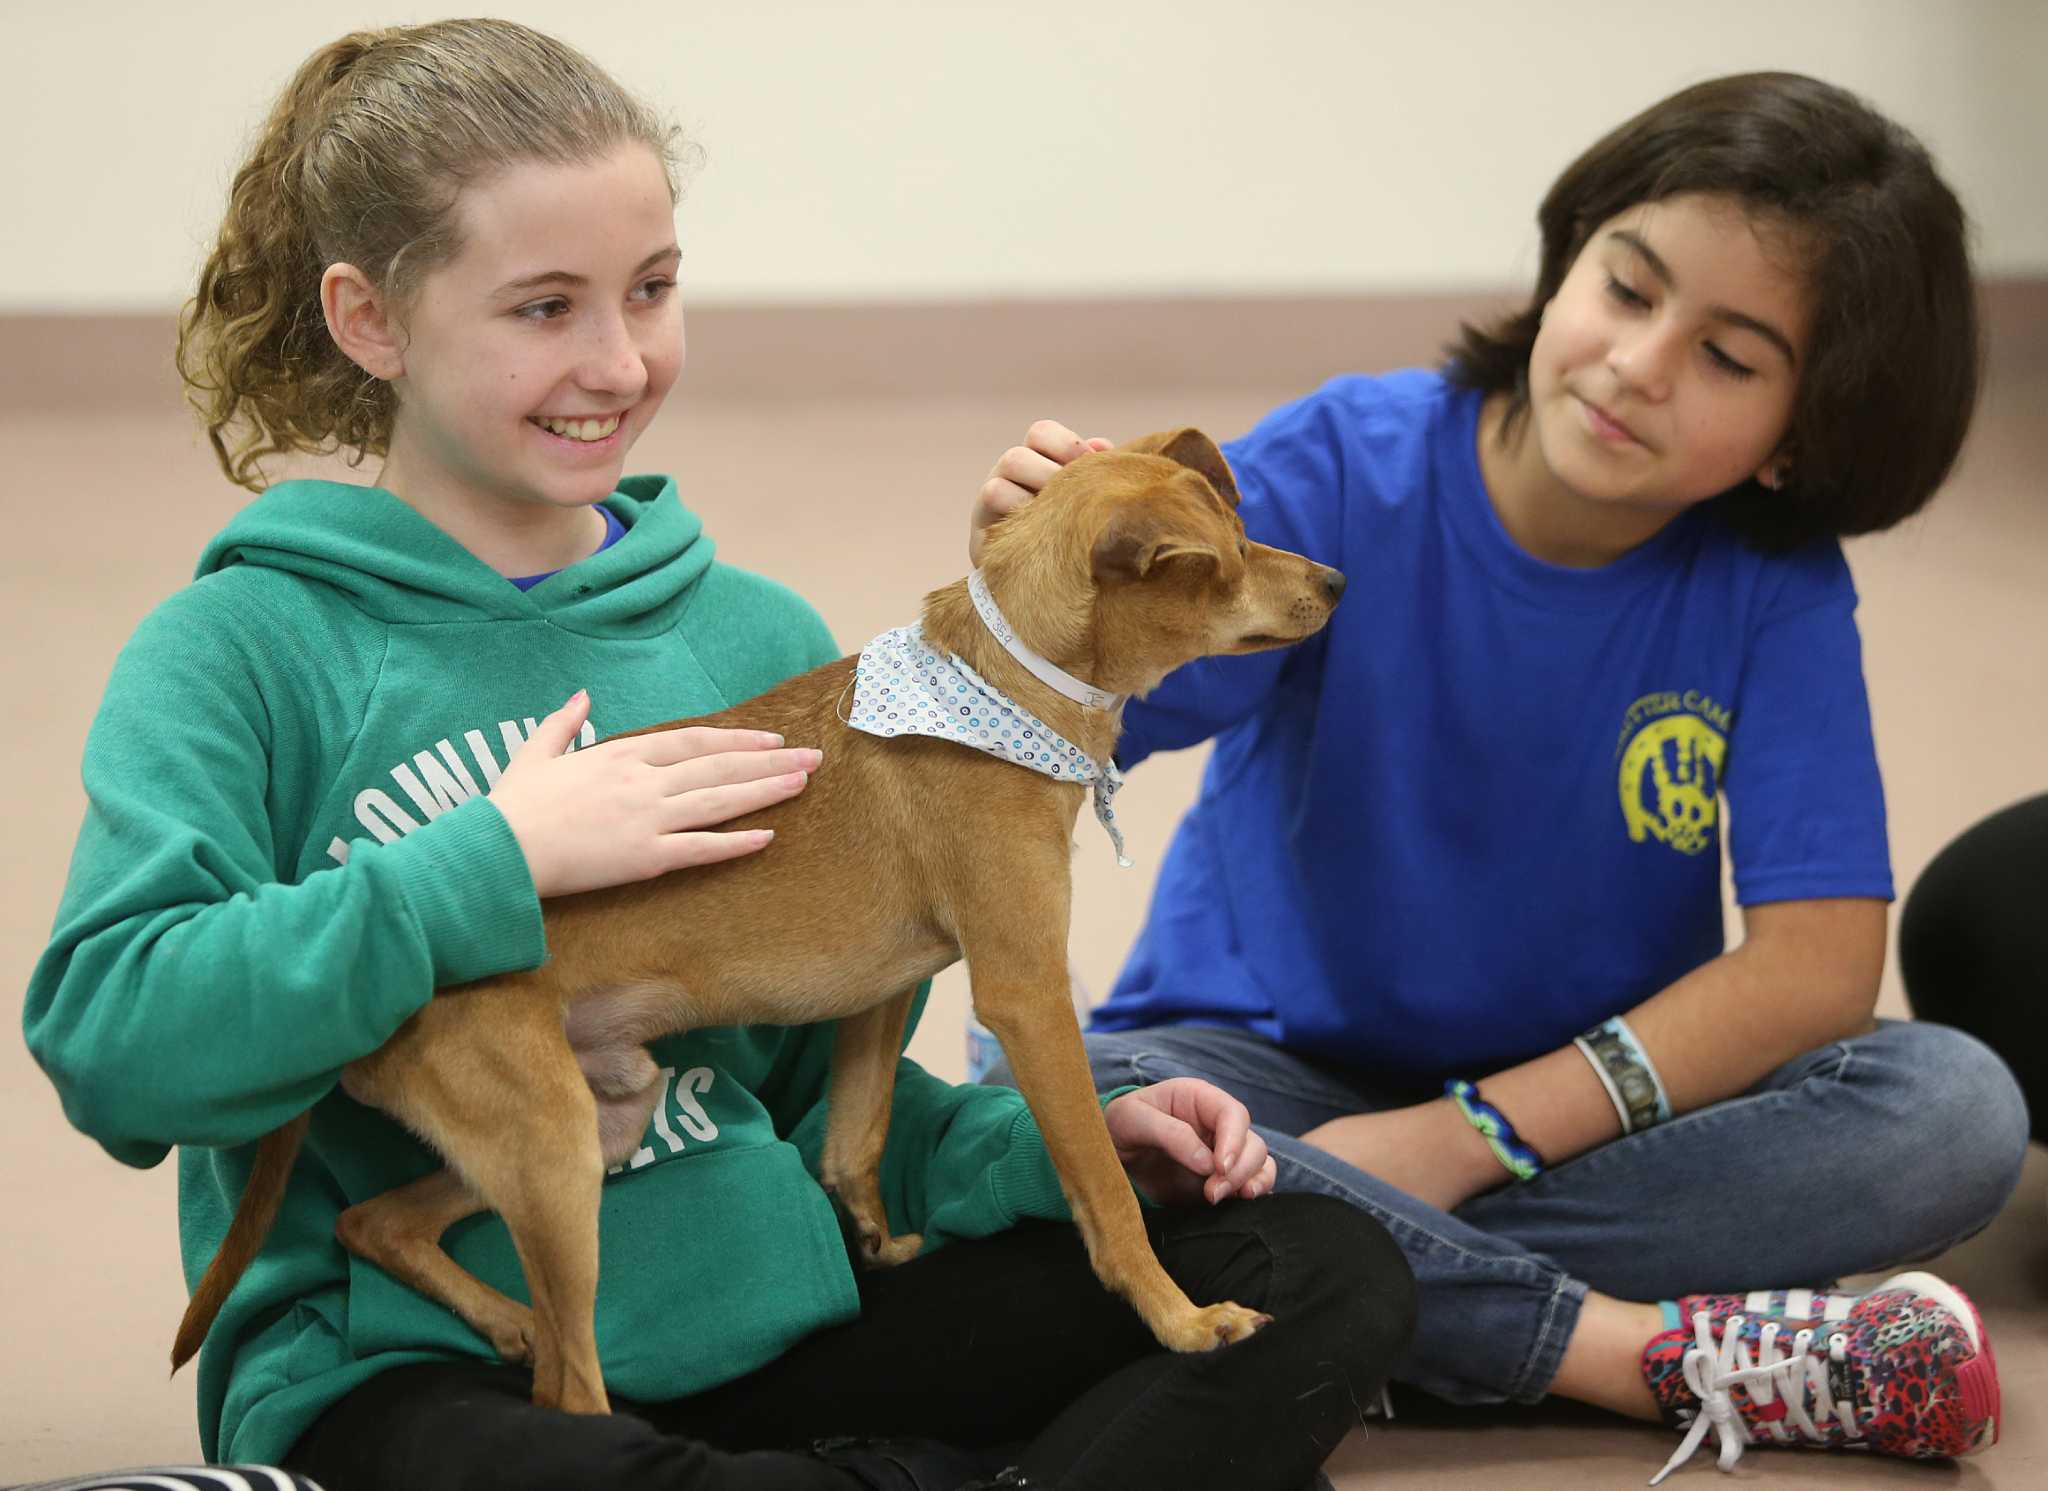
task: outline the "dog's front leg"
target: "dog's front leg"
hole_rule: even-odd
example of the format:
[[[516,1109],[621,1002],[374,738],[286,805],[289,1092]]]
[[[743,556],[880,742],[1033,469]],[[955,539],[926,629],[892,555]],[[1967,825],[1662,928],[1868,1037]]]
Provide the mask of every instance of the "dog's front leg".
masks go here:
[[[891,1235],[877,1177],[889,1125],[896,1069],[908,1014],[915,994],[914,988],[836,1023],[829,1092],[827,1126],[820,1167],[822,1183],[842,1207],[854,1231],[861,1260],[873,1266],[892,1266],[916,1256],[923,1244],[920,1234]]]
[[[1096,1095],[1070,993],[1066,956],[1067,906],[1034,906],[1014,895],[977,918],[962,940],[969,961],[975,1014],[999,1040],[1018,1085],[1040,1127],[1099,1279],[1135,1307],[1161,1344],[1181,1352],[1205,1351],[1252,1334],[1269,1318],[1229,1301],[1198,1309],[1166,1273],[1151,1249],[1133,1188],[1118,1159]]]

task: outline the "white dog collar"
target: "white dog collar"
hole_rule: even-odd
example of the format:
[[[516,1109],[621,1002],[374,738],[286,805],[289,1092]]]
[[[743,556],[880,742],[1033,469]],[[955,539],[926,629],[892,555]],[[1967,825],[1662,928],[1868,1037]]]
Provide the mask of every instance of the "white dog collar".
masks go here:
[[[968,576],[968,592],[977,612],[987,628],[1012,656],[1042,681],[1069,699],[1095,709],[1113,711],[1121,707],[1128,696],[1102,690],[1064,671],[1023,642],[1016,634],[996,604],[978,567]]]

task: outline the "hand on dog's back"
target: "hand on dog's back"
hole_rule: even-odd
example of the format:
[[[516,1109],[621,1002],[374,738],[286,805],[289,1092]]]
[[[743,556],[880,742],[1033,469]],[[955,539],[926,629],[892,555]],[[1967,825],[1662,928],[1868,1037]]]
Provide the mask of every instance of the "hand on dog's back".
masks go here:
[[[581,691],[539,724],[488,795],[511,826],[541,899],[651,879],[667,872],[729,860],[760,850],[773,838],[773,830],[712,832],[714,826],[798,795],[822,757],[816,749],[784,747],[782,736],[760,731],[688,727],[625,737],[569,751],[590,710],[588,695]]]

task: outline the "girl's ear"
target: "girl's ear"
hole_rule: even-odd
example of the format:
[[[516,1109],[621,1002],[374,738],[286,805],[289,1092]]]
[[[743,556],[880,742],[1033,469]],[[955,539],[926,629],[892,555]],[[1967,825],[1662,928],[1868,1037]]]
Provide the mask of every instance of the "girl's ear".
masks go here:
[[[1782,489],[1791,469],[1791,461],[1788,453],[1781,452],[1772,456],[1768,462],[1756,473],[1756,480],[1765,488],[1772,491],[1778,491]]]
[[[336,263],[326,268],[321,281],[321,305],[330,336],[343,353],[372,376],[388,383],[404,374],[403,349],[399,329],[390,313],[385,299],[362,271],[352,264]]]

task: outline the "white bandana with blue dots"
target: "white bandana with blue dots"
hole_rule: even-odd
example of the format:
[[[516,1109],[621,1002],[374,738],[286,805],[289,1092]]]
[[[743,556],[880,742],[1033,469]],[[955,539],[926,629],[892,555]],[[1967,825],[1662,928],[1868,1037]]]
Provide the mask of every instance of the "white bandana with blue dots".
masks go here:
[[[876,736],[925,735],[967,745],[1060,780],[1092,786],[1095,813],[1112,840],[1120,867],[1131,867],[1111,803],[1124,779],[1113,763],[1099,764],[972,670],[957,655],[937,653],[924,641],[921,622],[887,631],[864,646],[857,663],[851,712],[843,717],[848,726]]]

